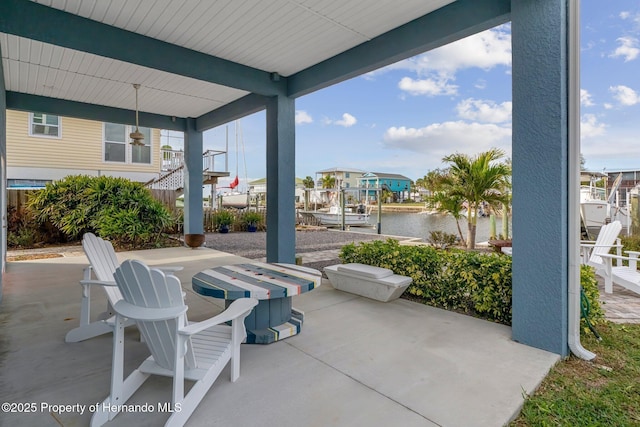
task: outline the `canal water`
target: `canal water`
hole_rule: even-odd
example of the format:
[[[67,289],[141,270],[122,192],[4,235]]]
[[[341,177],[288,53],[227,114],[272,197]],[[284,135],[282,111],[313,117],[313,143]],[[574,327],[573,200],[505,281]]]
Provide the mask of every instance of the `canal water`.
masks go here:
[[[456,227],[456,220],[450,215],[442,214],[408,213],[388,212],[390,213],[382,213],[381,226],[381,234],[422,238],[425,242],[429,240],[429,232],[439,230],[448,233],[459,235]],[[476,237],[476,242],[485,242],[489,240],[490,228],[490,221],[488,217],[479,217],[477,222]],[[357,227],[353,227],[351,231],[360,231],[370,233],[376,233],[377,213],[372,213],[370,217],[370,224],[374,225],[374,228]],[[459,222],[464,237],[466,238],[467,232],[467,219],[463,217]],[[497,234],[501,234],[502,230],[502,218],[496,217],[496,230]],[[508,232],[511,234],[511,224]]]

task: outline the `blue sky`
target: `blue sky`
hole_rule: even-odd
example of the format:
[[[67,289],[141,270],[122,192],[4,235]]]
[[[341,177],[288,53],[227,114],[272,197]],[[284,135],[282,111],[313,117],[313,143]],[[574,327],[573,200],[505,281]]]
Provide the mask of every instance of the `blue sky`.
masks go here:
[[[370,171],[402,174],[414,180],[423,176],[430,170],[443,166],[442,157],[455,152],[474,154],[496,146],[511,156],[511,62],[510,25],[506,24],[443,47],[297,99],[296,106],[296,177],[315,176],[316,171],[334,167],[349,167]],[[588,170],[640,169],[640,2],[628,0],[582,0],[581,5],[581,148]],[[239,175],[242,187],[246,176],[249,181],[266,176],[265,115],[263,111],[241,120],[247,171],[240,156]],[[205,148],[225,148],[225,130],[221,127],[205,132]],[[232,179],[236,171],[235,153],[231,152],[229,162]],[[230,151],[235,148],[231,136]]]

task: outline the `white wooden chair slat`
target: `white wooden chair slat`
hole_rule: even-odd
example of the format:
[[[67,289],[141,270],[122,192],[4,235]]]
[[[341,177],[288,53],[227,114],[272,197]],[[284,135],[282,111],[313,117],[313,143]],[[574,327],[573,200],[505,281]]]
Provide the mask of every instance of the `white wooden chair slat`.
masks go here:
[[[113,307],[117,302],[123,299],[122,291],[116,286],[99,285],[114,282],[113,274],[120,264],[118,258],[111,242],[98,237],[91,233],[86,233],[83,237],[83,249],[90,263],[81,282],[83,293],[81,304],[80,325],[67,333],[65,338],[65,342],[78,342],[113,331],[115,321]],[[91,299],[91,288],[97,286],[101,287],[107,295],[107,310],[100,314],[92,322],[90,309]],[[173,272],[181,270],[183,267],[169,267],[164,270]],[[132,325],[133,321],[126,321],[128,325]],[[91,280],[92,273],[97,280]],[[143,298],[139,294],[136,299]],[[178,297],[182,300],[182,294]]]
[[[618,256],[621,255],[622,246],[618,237],[622,229],[621,221],[614,221],[602,226],[595,243],[589,242],[581,242],[582,263],[594,267],[596,274],[604,278],[605,284],[611,279],[610,273],[607,269],[605,257],[612,248],[615,248]]]
[[[605,279],[605,293],[612,293],[614,283],[640,295],[640,273],[637,269],[638,258],[640,254],[638,252],[630,251],[625,251],[630,255],[627,257],[607,254],[602,256],[605,261],[605,270],[606,274]],[[628,266],[618,265],[620,266],[613,266],[613,261],[614,259],[618,261],[628,261]]]
[[[231,362],[231,382],[235,381],[239,374],[240,344],[246,336],[244,319],[259,302],[255,299],[244,298],[233,302],[222,314],[202,322],[188,324],[186,317],[186,308],[182,295],[180,281],[174,276],[167,275],[156,269],[150,269],[140,261],[125,261],[116,270],[114,276],[124,300],[114,305],[116,313],[116,327],[114,334],[111,392],[92,417],[91,426],[100,426],[114,418],[118,412],[104,412],[103,408],[120,408],[151,374],[173,377],[172,405],[180,404],[181,411],[173,413],[164,426],[182,426],[189,418],[227,363]],[[123,329],[125,316],[134,319],[152,355],[125,379],[123,375],[124,351]],[[184,396],[184,379],[197,381]],[[230,318],[232,325],[220,324]],[[208,328],[200,331],[200,326]]]

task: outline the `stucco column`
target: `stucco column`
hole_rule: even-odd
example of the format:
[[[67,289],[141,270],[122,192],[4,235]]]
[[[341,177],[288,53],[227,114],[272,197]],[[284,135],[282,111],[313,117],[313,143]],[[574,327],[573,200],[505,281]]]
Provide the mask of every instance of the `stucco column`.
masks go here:
[[[512,0],[513,116],[513,313],[512,333],[514,340],[562,355],[568,355],[567,325],[568,321],[567,297],[568,293],[568,257],[569,227],[578,226],[570,223],[568,212],[569,159],[568,148],[568,54],[567,39],[568,31],[567,0]]]
[[[295,257],[295,100],[283,96],[277,96],[269,99],[267,103],[266,123],[267,129],[266,133],[267,183],[267,236],[266,246],[268,262],[277,262],[294,263]]]
[[[185,152],[184,156],[185,160],[184,187],[184,234],[199,234],[203,233],[203,162],[202,158],[203,148],[203,136],[202,132],[196,130],[196,120],[192,118],[186,118],[185,139]]]
[[[6,204],[7,200],[6,181],[7,177],[6,170],[6,93],[2,62],[0,60],[0,220],[1,229],[0,236],[0,300],[1,302],[3,293],[2,280],[2,276],[5,270],[7,241],[7,233]],[[2,57],[0,50],[0,58]]]

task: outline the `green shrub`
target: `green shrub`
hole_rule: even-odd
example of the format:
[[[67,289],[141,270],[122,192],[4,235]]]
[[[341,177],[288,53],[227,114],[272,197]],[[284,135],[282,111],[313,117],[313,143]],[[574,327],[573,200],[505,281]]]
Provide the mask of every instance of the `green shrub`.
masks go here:
[[[407,290],[408,294],[426,304],[450,310],[471,314],[490,320],[510,325],[512,313],[512,258],[495,253],[487,253],[459,250],[443,251],[427,246],[402,246],[395,240],[390,239],[386,241],[377,241],[346,245],[341,249],[340,257],[343,263],[351,263],[356,262],[391,269],[395,273],[411,277],[413,281]],[[603,317],[595,275],[590,267],[582,266],[581,271],[581,281],[591,307],[590,319],[592,323]]]
[[[455,234],[447,233],[439,230],[435,230],[430,232],[429,242],[439,249],[445,249],[448,247],[455,245],[457,238]]]
[[[235,221],[235,214],[228,210],[217,210],[212,216],[212,220],[218,230],[222,226],[227,226],[231,227]]]
[[[259,230],[264,230],[264,214],[254,211],[247,211],[240,216],[239,221],[240,222],[242,231],[246,231],[250,225],[254,226]]]
[[[76,239],[88,232],[93,232],[102,237],[107,238],[120,245],[144,246],[156,243],[165,228],[171,225],[172,217],[168,210],[152,196],[150,191],[141,184],[126,179],[105,176],[95,177],[79,175],[66,177],[56,182],[47,184],[45,188],[31,194],[28,199],[27,206],[33,212],[36,219],[41,223],[49,221],[70,239]]]
[[[588,304],[588,320],[593,325],[600,323],[604,318],[604,312],[600,303],[600,298],[597,281],[594,268],[586,265],[581,265],[580,280],[583,292],[587,298]],[[588,329],[585,319],[581,319],[581,323],[586,332]]]

